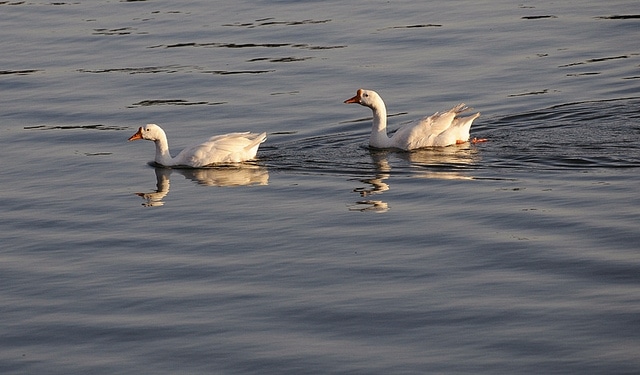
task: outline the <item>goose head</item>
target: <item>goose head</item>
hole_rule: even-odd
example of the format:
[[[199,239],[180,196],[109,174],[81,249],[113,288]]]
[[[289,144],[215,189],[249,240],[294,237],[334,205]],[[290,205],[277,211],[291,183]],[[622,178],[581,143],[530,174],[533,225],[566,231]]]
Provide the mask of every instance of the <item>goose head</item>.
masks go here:
[[[378,105],[381,100],[379,96],[375,91],[371,90],[362,89],[358,89],[357,94],[353,97],[344,101],[344,103],[349,104],[355,103],[366,107],[373,108]]]
[[[158,125],[154,124],[148,124],[145,126],[139,128],[137,132],[128,139],[128,141],[140,140],[141,139],[153,141],[157,141],[159,140],[166,139],[166,136],[164,132]]]

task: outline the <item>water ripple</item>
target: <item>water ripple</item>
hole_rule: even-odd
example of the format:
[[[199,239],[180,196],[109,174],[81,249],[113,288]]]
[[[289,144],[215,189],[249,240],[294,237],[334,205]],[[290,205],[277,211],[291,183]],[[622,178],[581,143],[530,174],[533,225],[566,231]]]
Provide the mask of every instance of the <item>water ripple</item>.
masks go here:
[[[152,100],[144,100],[130,105],[126,108],[143,107],[165,105],[187,106],[198,105],[215,105],[226,104],[226,102],[218,102],[196,101],[190,101],[182,99],[154,99]]]
[[[295,26],[317,24],[324,24],[332,21],[331,19],[319,20],[307,19],[299,21],[277,21],[273,18],[265,18],[263,19],[259,19],[254,22],[242,23],[238,22],[230,24],[223,24],[223,26],[232,27],[237,27],[252,28],[268,26],[276,26],[280,25],[285,26]]]
[[[21,70],[2,70],[0,71],[0,75],[27,75],[35,73],[40,72],[40,70],[34,69],[23,69]]]
[[[530,112],[508,116],[493,120],[488,131],[491,141],[487,146],[487,151],[494,150],[496,154],[492,161],[492,166],[523,168],[561,169],[570,168],[640,168],[640,148],[637,144],[637,140],[640,135],[637,110],[639,103],[638,98],[607,101],[600,101],[565,104]]]

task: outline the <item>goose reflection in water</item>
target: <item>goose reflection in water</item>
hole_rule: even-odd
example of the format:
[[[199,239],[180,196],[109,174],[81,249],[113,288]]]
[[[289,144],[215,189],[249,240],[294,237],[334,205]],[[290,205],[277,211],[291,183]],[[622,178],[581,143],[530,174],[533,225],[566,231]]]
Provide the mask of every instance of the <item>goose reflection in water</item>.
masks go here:
[[[164,204],[163,198],[168,194],[170,186],[170,181],[169,177],[171,173],[171,169],[167,168],[160,168],[155,168],[155,173],[157,182],[156,187],[157,187],[156,191],[145,193],[137,192],[139,193],[134,193],[139,196],[145,200],[145,203],[142,203],[143,206],[148,207],[159,206],[163,206]]]
[[[473,165],[478,163],[480,158],[475,147],[455,146],[430,149],[424,149],[412,152],[398,153],[397,156],[410,162],[414,168],[414,177],[423,178],[449,180],[471,180],[476,179],[469,175]]]
[[[383,193],[389,189],[389,185],[385,182],[390,176],[391,168],[388,161],[388,155],[390,151],[370,149],[370,155],[375,167],[376,172],[374,177],[369,179],[359,179],[359,181],[370,186],[354,188],[353,191],[360,194],[361,198],[367,198],[374,195]],[[349,206],[349,211],[357,211],[361,212],[370,211],[379,213],[388,211],[389,207],[387,203],[381,200],[369,199],[364,199],[355,202],[355,205]]]
[[[201,168],[197,169],[185,168],[177,168],[155,167],[156,183],[156,190],[148,193],[134,193],[146,201],[142,205],[146,207],[161,206],[165,205],[164,199],[169,192],[170,186],[170,176],[174,171],[183,175],[185,178],[193,181],[200,185],[208,186],[229,187],[237,186],[268,185],[269,174],[267,169],[261,166],[243,163],[242,165],[221,166],[213,168]]]
[[[450,147],[422,149],[409,152],[399,152],[387,150],[370,149],[370,155],[375,167],[375,177],[357,180],[369,186],[353,188],[353,192],[358,193],[363,199],[355,202],[355,204],[349,206],[349,211],[363,212],[368,211],[381,213],[389,210],[389,204],[379,199],[371,199],[372,196],[383,193],[390,190],[390,185],[385,182],[391,175],[391,167],[388,157],[393,156],[410,163],[411,176],[419,178],[440,179],[472,180],[476,178],[469,175],[470,166],[477,162],[479,158],[474,148],[455,146]]]

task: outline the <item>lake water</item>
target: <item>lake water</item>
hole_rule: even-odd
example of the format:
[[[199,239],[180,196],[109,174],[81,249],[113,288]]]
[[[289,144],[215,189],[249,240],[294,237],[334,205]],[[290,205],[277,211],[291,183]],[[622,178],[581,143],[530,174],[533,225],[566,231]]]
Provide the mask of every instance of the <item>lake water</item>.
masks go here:
[[[524,2],[430,1],[261,1],[251,2],[91,1],[34,1],[0,1],[0,154],[2,158],[0,244],[0,373],[13,374],[633,374],[640,372],[640,12],[637,1]],[[489,142],[410,152],[377,151],[367,148],[371,111],[342,103],[361,87],[376,89],[387,102],[391,128],[464,101],[482,113],[470,133]],[[190,171],[153,168],[153,144],[125,140],[145,123],[158,123],[166,130],[174,153],[195,140],[232,131],[269,132],[255,163]]]

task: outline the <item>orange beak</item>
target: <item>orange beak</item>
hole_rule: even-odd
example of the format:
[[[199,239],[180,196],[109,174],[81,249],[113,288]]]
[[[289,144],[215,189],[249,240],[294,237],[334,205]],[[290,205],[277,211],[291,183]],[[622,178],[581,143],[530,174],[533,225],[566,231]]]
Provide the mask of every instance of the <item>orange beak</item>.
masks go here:
[[[360,88],[357,92],[356,96],[353,97],[344,101],[344,103],[349,104],[354,104],[352,103],[359,104],[361,100],[361,98],[362,88],[361,90]]]
[[[128,141],[140,140],[143,139],[142,134],[142,127],[140,127],[136,133],[129,138],[128,137]]]

